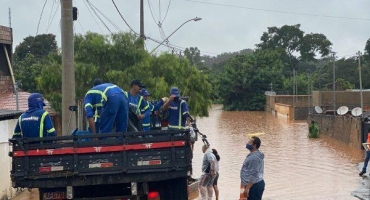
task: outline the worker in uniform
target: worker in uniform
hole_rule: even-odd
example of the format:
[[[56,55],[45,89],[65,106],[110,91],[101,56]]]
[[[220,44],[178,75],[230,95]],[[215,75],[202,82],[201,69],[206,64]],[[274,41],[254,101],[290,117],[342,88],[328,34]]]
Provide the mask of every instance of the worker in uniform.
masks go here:
[[[150,111],[149,105],[145,99],[144,100],[143,96],[139,95],[140,91],[146,86],[138,79],[134,79],[136,80],[132,80],[130,84],[131,89],[130,90],[127,94],[130,108],[131,109],[134,111],[137,116],[138,120],[139,121],[137,125],[141,125],[143,119],[148,116],[150,117],[151,112]],[[141,130],[140,127],[139,130]]]
[[[88,107],[92,107],[92,110],[94,113],[93,117],[94,119],[96,133],[100,132],[99,131],[100,125],[100,116],[102,107],[101,96],[102,95],[96,95],[92,98],[97,98],[95,99],[94,100],[95,104],[89,104],[85,105],[85,110],[87,106]],[[99,85],[103,83],[102,79],[98,78],[97,78],[93,80],[93,86],[95,86]]]
[[[151,114],[154,110],[154,106],[148,101],[150,94],[145,88],[142,88],[140,94],[147,102],[149,107],[148,109],[150,112],[150,114],[149,115],[145,115],[145,116],[142,120],[142,127],[144,131],[150,131],[150,116]],[[141,114],[143,114],[147,111],[145,110],[141,110]]]
[[[170,96],[163,106],[163,110],[168,110],[169,112],[169,117],[168,115],[169,122],[169,126],[168,124],[169,129],[185,129],[187,121],[188,119],[192,124],[193,120],[193,119],[189,113],[189,110],[186,101],[181,99],[180,96],[180,92],[178,88],[173,86],[170,90]]]
[[[104,83],[93,87],[87,92],[85,96],[84,101],[86,116],[88,120],[90,131],[93,133],[109,133],[114,132],[114,124],[115,126],[115,132],[127,132],[128,118],[128,100],[122,89],[116,85],[109,83]],[[99,130],[95,130],[95,125],[93,105],[98,104],[99,102],[102,105],[100,117],[100,125]]]
[[[56,136],[56,132],[52,122],[52,120],[48,112],[43,109],[43,106],[45,106],[44,100],[42,95],[38,93],[32,93],[28,99],[28,110],[24,113],[18,118],[18,122],[15,127],[13,138],[18,138],[22,137],[31,138],[40,137],[40,138],[52,136]]]

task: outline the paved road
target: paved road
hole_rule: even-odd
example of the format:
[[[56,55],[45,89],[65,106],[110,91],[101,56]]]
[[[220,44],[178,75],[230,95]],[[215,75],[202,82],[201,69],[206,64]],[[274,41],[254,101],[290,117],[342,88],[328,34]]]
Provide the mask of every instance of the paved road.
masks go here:
[[[352,192],[352,195],[362,200],[369,200],[370,198],[370,177],[369,173],[370,171],[369,166],[367,172],[363,177],[362,177],[358,177],[361,179],[362,178],[362,180],[361,184],[356,190]],[[358,166],[359,172],[361,171],[363,164],[364,163],[360,163]]]

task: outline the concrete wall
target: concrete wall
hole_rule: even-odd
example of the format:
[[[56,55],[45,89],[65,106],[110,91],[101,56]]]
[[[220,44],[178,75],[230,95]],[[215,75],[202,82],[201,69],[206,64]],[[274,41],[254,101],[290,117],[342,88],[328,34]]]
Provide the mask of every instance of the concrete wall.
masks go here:
[[[15,191],[12,187],[10,176],[11,164],[11,159],[8,155],[9,149],[8,139],[12,136],[15,125],[17,121],[17,119],[12,119],[8,120],[0,121],[0,131],[1,129],[0,136],[0,171],[1,169],[0,178],[0,199],[6,199],[15,196]]]
[[[340,107],[341,106],[347,106],[350,110],[356,107],[361,107],[361,92],[359,91],[336,91],[335,94],[335,99],[336,109]],[[333,110],[334,96],[334,92],[332,91],[313,91],[312,94],[312,106],[321,106],[324,111],[327,110]],[[362,92],[363,100],[364,110],[370,110],[370,91],[367,90]]]
[[[314,121],[318,123],[319,127],[320,134],[327,135],[331,137],[347,144],[352,147],[359,149],[363,148],[362,147],[362,140],[361,136],[362,128],[362,123],[360,117],[354,117],[350,115],[338,116],[319,114],[309,114],[308,122]]]
[[[266,98],[266,102],[265,111],[268,112],[272,113],[279,116],[286,116],[288,120],[293,120],[293,116],[295,120],[306,120],[308,116],[309,111],[311,102],[311,96],[309,95],[275,95],[271,96],[267,95]],[[293,101],[294,103],[294,110],[293,107]]]

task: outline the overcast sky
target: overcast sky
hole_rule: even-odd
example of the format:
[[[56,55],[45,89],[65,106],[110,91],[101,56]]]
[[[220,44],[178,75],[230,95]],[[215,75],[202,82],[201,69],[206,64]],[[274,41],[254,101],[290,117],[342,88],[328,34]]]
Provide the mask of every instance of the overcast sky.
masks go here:
[[[168,39],[170,43],[180,49],[188,47],[198,47],[202,53],[212,56],[225,52],[233,52],[248,48],[254,49],[264,31],[267,31],[267,27],[300,24],[302,30],[306,33],[323,33],[333,44],[333,49],[339,57],[350,56],[364,49],[366,42],[370,37],[370,0],[144,0],[145,24],[145,35],[161,42],[187,20],[197,17],[202,17],[201,21],[189,21]],[[45,0],[0,0],[0,25],[9,26],[9,7],[11,11],[11,25],[13,29],[14,41],[14,48],[27,36],[45,33],[51,33],[57,36],[58,46],[61,47],[60,40],[61,35],[60,26],[60,0],[47,0],[44,8]],[[73,5],[79,9],[79,20],[74,22],[74,33],[83,34],[88,31],[107,34],[111,32],[126,31],[130,30],[120,17],[111,0],[73,0]],[[139,0],[114,0],[123,16],[135,32],[139,32]],[[146,48],[150,52],[159,44],[146,39]],[[88,2],[99,10],[95,10],[108,27],[110,31],[103,25],[90,6]],[[157,21],[162,21],[164,36],[160,32]],[[161,46],[160,51],[165,51],[170,49]],[[113,22],[113,26],[106,18]],[[99,12],[104,13],[103,17]]]

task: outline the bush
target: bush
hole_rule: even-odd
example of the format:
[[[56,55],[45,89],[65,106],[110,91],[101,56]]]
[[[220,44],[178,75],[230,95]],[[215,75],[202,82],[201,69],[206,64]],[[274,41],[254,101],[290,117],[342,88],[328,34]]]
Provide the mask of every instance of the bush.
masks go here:
[[[312,121],[310,125],[309,126],[309,130],[308,137],[311,138],[318,138],[319,136],[319,128],[317,122]]]

